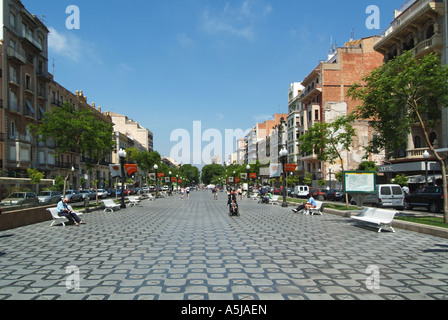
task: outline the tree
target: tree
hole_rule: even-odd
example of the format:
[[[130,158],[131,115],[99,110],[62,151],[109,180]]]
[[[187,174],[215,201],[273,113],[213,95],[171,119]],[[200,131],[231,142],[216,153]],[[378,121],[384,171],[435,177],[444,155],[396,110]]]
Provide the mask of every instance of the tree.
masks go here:
[[[220,165],[216,164],[211,164],[209,165],[205,165],[202,169],[201,178],[203,183],[206,185],[210,184],[213,180],[214,178],[219,177],[226,178],[225,172],[224,168]]]
[[[354,84],[349,90],[347,95],[362,102],[354,113],[357,118],[369,120],[370,125],[376,130],[377,134],[369,145],[368,151],[376,153],[384,149],[388,158],[397,157],[397,151],[403,148],[407,142],[413,126],[417,123],[421,127],[427,146],[440,164],[442,171],[444,198],[444,222],[448,224],[448,204],[446,170],[444,159],[436,151],[430,140],[430,131],[440,120],[441,109],[448,106],[448,67],[441,64],[439,56],[432,53],[418,59],[409,51],[386,63],[373,71],[363,79],[363,84]]]
[[[91,110],[81,108],[77,110],[72,103],[65,102],[62,106],[46,113],[40,125],[30,124],[28,127],[34,136],[38,137],[40,141],[45,141],[52,138],[56,143],[56,154],[60,155],[67,152],[72,152],[81,155],[86,155],[93,159],[97,160],[96,166],[107,155],[112,151],[114,146],[112,125],[99,120],[95,118]],[[70,169],[66,174],[70,175]],[[65,195],[65,185],[64,187],[64,197]]]
[[[38,186],[37,186],[44,177],[44,173],[40,172],[36,169],[34,169],[28,168],[27,171],[28,174],[32,184],[36,185],[36,193],[38,193]]]
[[[355,118],[351,115],[338,117],[335,121],[329,123],[319,122],[315,124],[303,135],[299,137],[300,149],[302,152],[310,154],[315,153],[319,161],[334,163],[338,158],[341,164],[342,171],[344,171],[344,163],[342,155],[342,151],[350,151],[355,133],[355,130],[351,124]],[[346,200],[347,208],[349,205],[348,196],[346,193]]]

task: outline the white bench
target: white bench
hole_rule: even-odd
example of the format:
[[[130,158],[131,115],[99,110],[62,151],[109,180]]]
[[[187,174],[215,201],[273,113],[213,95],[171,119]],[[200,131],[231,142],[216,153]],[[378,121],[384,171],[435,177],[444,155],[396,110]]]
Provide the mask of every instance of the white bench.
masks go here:
[[[277,195],[274,196],[273,195],[271,199],[269,199],[269,204],[275,204],[279,205],[278,199],[279,201],[279,196]]]
[[[150,201],[154,201],[155,199],[155,198],[152,194],[148,194],[148,198]]]
[[[120,208],[120,205],[115,203],[112,199],[105,199],[107,200],[102,200],[103,204],[104,204],[105,208],[103,212],[105,212],[109,210],[112,212],[113,212],[115,208]]]
[[[140,203],[140,199],[137,197],[133,196],[129,196],[128,199],[130,203],[130,205],[134,205],[135,206]]]
[[[57,222],[61,222],[63,226],[65,226],[65,222],[69,222],[68,221],[67,217],[59,216],[57,208],[56,207],[54,208],[47,208],[47,209],[51,214],[53,220],[50,226],[52,226]],[[83,214],[75,212],[78,216],[80,216]],[[69,210],[73,210],[71,206],[68,206]]]
[[[258,198],[259,198],[257,193],[252,194],[250,197],[252,200],[258,200]]]
[[[323,203],[322,201],[316,201],[316,207],[312,208],[310,208],[310,215],[315,215],[315,214],[319,215],[323,215],[322,211],[321,211]]]
[[[364,223],[370,225],[374,225],[379,228],[378,232],[381,232],[384,227],[389,227],[394,233],[395,231],[392,226],[393,219],[397,212],[395,211],[377,208],[365,208],[359,215],[350,217],[357,222]]]

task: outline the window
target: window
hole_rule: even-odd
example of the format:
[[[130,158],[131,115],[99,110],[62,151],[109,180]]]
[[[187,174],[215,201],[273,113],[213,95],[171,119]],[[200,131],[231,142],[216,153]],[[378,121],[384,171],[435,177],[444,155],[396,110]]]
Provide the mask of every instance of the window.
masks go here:
[[[10,126],[10,137],[11,139],[15,139],[16,136],[15,135],[16,131],[15,133],[15,122],[13,121],[11,121]]]
[[[18,111],[17,108],[17,101],[15,92],[11,91],[10,90],[9,105],[9,109],[13,111]]]
[[[319,110],[315,110],[315,120],[319,120]]]
[[[25,88],[26,90],[30,90],[30,92],[32,88],[30,87],[32,87],[31,83],[31,79],[30,75],[26,74],[25,79]]]
[[[12,13],[10,13],[10,25],[12,29],[15,29],[16,23],[16,16]]]

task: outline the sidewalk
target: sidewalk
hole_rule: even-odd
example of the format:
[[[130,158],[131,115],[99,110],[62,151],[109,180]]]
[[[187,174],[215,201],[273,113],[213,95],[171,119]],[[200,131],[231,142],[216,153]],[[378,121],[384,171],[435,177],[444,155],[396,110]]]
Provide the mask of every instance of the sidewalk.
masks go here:
[[[309,216],[294,214],[291,209],[275,205],[262,205],[253,200],[245,198],[239,202],[241,217],[228,217],[225,194],[219,192],[219,199],[215,201],[210,191],[192,192],[189,200],[174,196],[151,201],[145,200],[140,205],[109,213],[97,211],[84,214],[87,226],[50,227],[50,222],[0,232],[0,300],[113,300],[345,300],[399,300],[406,299],[433,300],[448,299],[448,240],[441,238],[400,229],[396,233],[386,232],[378,234],[375,230],[354,226],[349,219],[335,215]]]

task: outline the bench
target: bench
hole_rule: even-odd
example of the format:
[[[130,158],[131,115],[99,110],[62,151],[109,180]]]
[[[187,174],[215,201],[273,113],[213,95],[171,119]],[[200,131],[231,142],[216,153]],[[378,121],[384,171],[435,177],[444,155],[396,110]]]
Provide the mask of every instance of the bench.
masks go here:
[[[105,199],[107,200],[102,200],[103,204],[104,204],[105,208],[103,212],[107,212],[105,211],[111,210],[111,212],[113,212],[115,208],[120,208],[120,205],[115,203],[112,199]]]
[[[269,204],[277,204],[277,205],[279,204],[278,199],[279,201],[279,196],[277,195],[274,196],[273,195],[271,199],[269,199]]]
[[[389,227],[394,233],[395,231],[392,226],[393,219],[397,212],[395,211],[377,208],[365,208],[360,214],[356,216],[352,216],[351,219],[356,220],[354,221],[370,225],[374,225],[374,226],[379,228],[378,232],[380,233],[384,227]]]
[[[250,198],[250,199],[254,200],[258,200],[258,198],[259,198],[257,193],[255,193],[251,195]]]
[[[134,205],[135,206],[140,203],[140,199],[137,197],[133,196],[129,196],[128,199],[130,203],[130,205]]]
[[[155,198],[152,194],[148,194],[148,198],[150,201],[154,201],[155,199]]]
[[[61,222],[63,226],[65,226],[65,222],[69,222],[68,221],[67,217],[59,216],[57,208],[56,207],[54,208],[47,208],[47,209],[51,214],[53,220],[50,226],[51,227],[57,222]],[[80,216],[83,214],[75,212],[78,216]],[[68,206],[69,210],[73,210],[71,206]]]
[[[315,215],[315,214],[319,215],[323,215],[323,212],[321,211],[323,203],[322,201],[316,201],[316,205],[313,209],[313,207],[310,208],[310,215]]]

